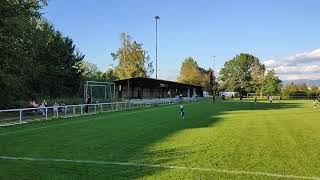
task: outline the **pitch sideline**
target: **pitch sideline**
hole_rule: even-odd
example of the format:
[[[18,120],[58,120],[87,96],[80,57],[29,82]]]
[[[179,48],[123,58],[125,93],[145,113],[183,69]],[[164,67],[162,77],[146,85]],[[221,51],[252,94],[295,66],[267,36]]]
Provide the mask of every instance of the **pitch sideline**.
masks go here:
[[[252,172],[250,171],[232,170],[217,169],[211,168],[191,167],[179,166],[175,166],[156,164],[143,164],[139,163],[121,162],[98,161],[88,160],[82,160],[60,159],[40,158],[20,157],[0,156],[0,159],[5,160],[28,161],[49,162],[60,162],[69,163],[88,164],[92,164],[113,165],[123,166],[142,167],[156,168],[171,169],[182,170],[203,171],[228,174],[249,175],[262,176],[273,177],[291,179],[301,179],[320,180],[320,177],[299,176],[293,175],[286,175],[278,174],[263,172]]]

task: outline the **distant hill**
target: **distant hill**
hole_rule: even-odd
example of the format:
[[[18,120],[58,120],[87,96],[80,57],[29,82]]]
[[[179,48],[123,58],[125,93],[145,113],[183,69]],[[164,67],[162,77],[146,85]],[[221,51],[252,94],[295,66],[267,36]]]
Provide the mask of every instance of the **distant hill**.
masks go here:
[[[283,84],[286,85],[292,82],[293,82],[297,84],[305,83],[309,86],[320,86],[320,79],[316,80],[302,79],[298,79],[300,80],[285,80],[284,79]]]

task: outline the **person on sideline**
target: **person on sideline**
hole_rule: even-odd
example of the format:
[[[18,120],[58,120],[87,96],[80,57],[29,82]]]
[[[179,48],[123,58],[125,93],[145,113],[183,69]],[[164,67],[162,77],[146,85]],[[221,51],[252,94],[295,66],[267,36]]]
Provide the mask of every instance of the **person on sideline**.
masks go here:
[[[185,116],[185,112],[184,107],[181,103],[180,108],[180,114],[182,118],[183,120]]]
[[[269,102],[272,103],[272,96],[269,96]]]
[[[87,99],[86,104],[91,104],[91,98],[90,95]],[[85,108],[85,113],[88,113],[89,107],[89,105],[86,105]]]
[[[313,104],[314,109],[316,109],[318,104],[318,101],[314,99]]]

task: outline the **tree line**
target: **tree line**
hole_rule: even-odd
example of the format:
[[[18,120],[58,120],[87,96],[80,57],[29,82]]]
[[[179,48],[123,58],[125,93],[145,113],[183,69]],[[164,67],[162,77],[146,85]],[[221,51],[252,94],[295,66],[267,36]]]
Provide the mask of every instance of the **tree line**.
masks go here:
[[[200,67],[195,60],[191,57],[186,58],[182,64],[178,80],[180,82],[192,84],[199,85],[203,87],[205,91],[212,93],[219,91],[225,91],[238,92],[241,94],[245,95],[248,93],[253,93],[259,95],[280,95],[282,86],[282,82],[272,69],[267,72],[265,65],[262,64],[258,58],[252,55],[244,53],[241,53],[230,60],[225,62],[224,67],[220,70],[219,75],[219,79],[215,77],[212,69],[206,70]]]
[[[66,37],[60,32],[55,30],[52,24],[45,19],[39,11],[48,4],[45,0],[5,0],[0,2],[0,10],[1,14],[0,23],[0,82],[1,91],[0,96],[1,107],[7,107],[20,106],[22,101],[42,96],[58,97],[67,96],[73,96],[79,89],[79,84],[81,81],[81,73],[77,70],[76,65],[83,60],[84,56],[77,50],[72,39]]]
[[[0,2],[0,85],[1,89],[0,98],[0,108],[26,107],[27,101],[35,99],[40,101],[40,98],[52,99],[61,98],[79,98],[82,94],[82,83],[87,80],[94,80],[98,81],[113,80],[135,77],[150,77],[153,72],[153,66],[147,51],[142,48],[143,44],[133,40],[130,36],[123,33],[120,34],[121,47],[115,52],[110,54],[118,66],[111,68],[105,72],[101,71],[96,65],[85,60],[85,56],[79,51],[71,38],[64,36],[62,32],[56,30],[53,25],[42,15],[41,10],[48,5],[46,0],[5,0]]]
[[[298,84],[291,82],[283,87],[282,91],[282,95],[291,98],[315,98],[320,95],[320,87],[315,86],[307,87],[309,86],[305,83],[302,83]]]
[[[261,63],[259,59],[251,54],[241,53],[232,59],[225,62],[224,67],[220,70],[219,85],[219,89],[222,91],[229,91],[238,92],[245,96],[248,93],[254,93],[258,95],[280,95],[282,86],[282,82],[273,70],[266,70],[265,65]]]

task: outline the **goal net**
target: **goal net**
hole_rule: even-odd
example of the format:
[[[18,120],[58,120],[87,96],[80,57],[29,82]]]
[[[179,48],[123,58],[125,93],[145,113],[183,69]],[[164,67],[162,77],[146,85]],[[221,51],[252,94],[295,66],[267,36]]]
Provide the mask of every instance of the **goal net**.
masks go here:
[[[84,84],[84,98],[86,101],[88,97],[91,97],[92,102],[107,102],[111,101],[114,97],[114,92],[115,84],[112,82],[91,81],[86,81]]]

